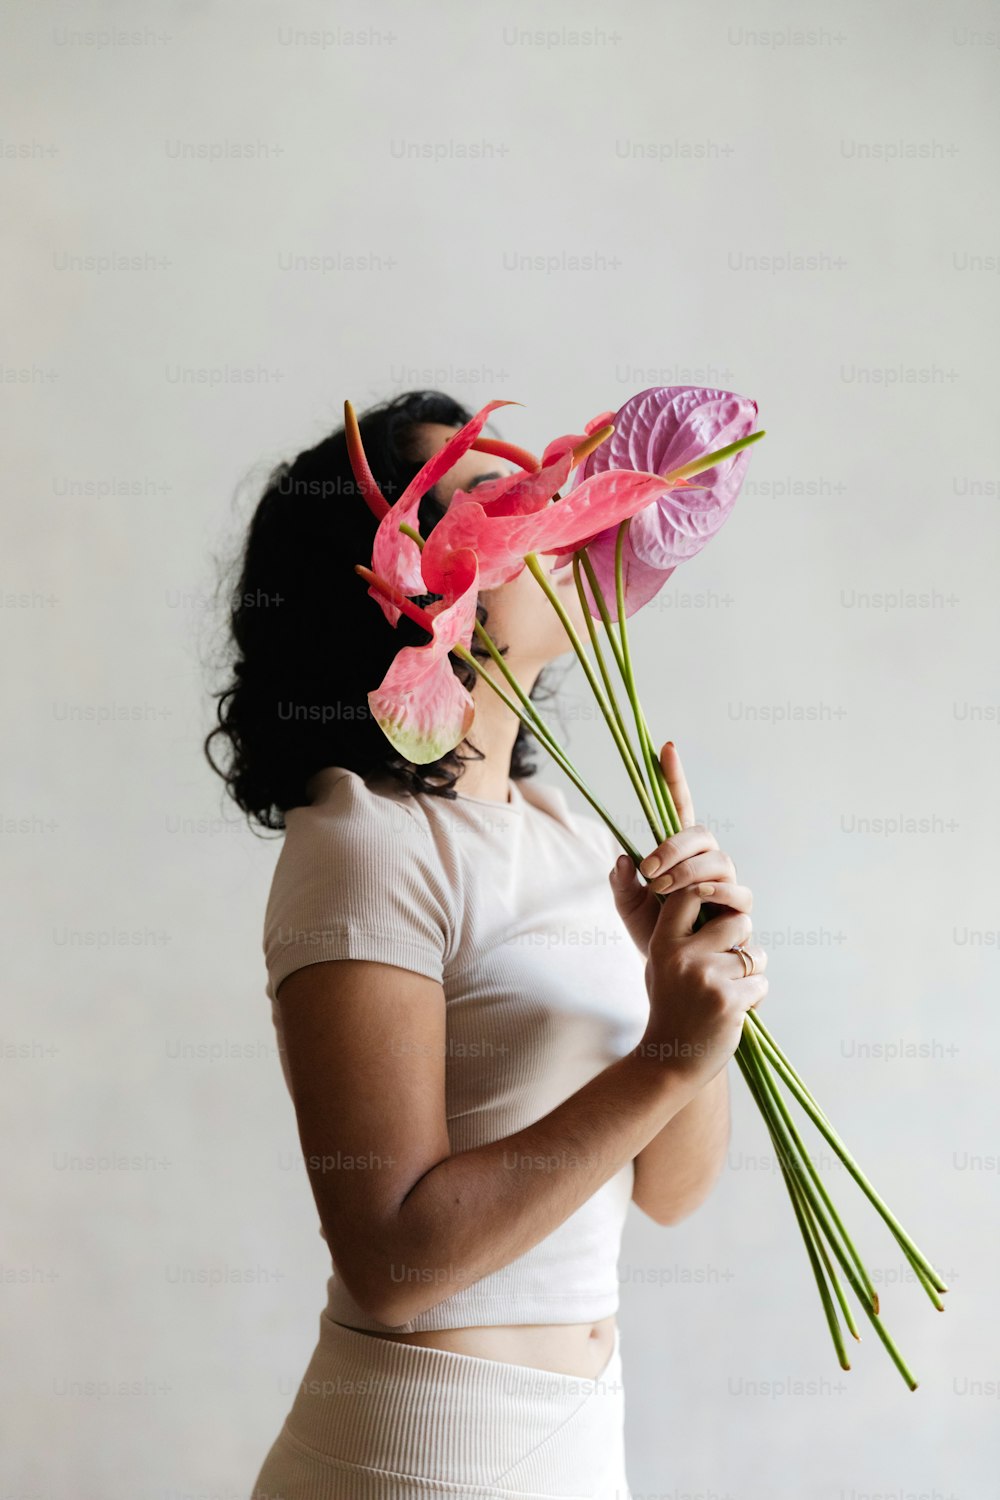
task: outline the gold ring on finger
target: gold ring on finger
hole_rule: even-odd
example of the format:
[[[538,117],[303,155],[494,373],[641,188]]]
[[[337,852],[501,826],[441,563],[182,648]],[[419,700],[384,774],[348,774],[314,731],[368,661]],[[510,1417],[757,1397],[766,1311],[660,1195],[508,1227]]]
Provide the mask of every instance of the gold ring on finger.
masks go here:
[[[740,956],[743,962],[744,969],[744,973],[743,977],[748,977],[754,973],[755,967],[753,956],[748,950],[741,945],[734,945],[730,950]]]

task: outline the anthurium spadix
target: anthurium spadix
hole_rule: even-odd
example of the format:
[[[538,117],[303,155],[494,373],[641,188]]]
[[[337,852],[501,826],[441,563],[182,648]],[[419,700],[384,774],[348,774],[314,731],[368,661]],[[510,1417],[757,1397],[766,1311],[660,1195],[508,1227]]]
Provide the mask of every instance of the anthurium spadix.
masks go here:
[[[480,437],[471,445],[473,449],[510,461],[526,472],[535,472],[542,466],[542,462],[527,450],[505,441]],[[573,438],[574,447],[580,445],[574,457],[574,463],[581,463],[598,443],[610,434],[614,413],[609,411],[600,414],[586,424],[584,438]],[[549,445],[545,453],[550,454],[555,447],[555,443]],[[587,440],[594,438],[593,444]],[[566,440],[560,438],[556,443]]]
[[[617,469],[653,472],[683,480],[697,473],[695,483],[679,483],[659,492],[652,503],[631,520],[622,550],[625,611],[630,616],[658,592],[678,564],[696,555],[719,530],[734,506],[749,463],[748,442],[764,435],[754,431],[758,407],[754,400],[715,388],[653,387],[634,395],[612,418],[614,431],[579,467],[570,485],[582,483],[597,474]],[[611,528],[588,542],[587,555],[601,585],[612,618],[617,619],[615,592],[615,553],[618,528]],[[745,445],[703,471],[697,466],[700,459],[741,442]],[[584,584],[593,616],[598,613],[589,585]],[[569,555],[556,568],[570,565]]]
[[[539,460],[527,450],[503,440],[479,437],[471,444],[472,450],[481,452],[510,461],[526,472],[535,472],[540,466]]]

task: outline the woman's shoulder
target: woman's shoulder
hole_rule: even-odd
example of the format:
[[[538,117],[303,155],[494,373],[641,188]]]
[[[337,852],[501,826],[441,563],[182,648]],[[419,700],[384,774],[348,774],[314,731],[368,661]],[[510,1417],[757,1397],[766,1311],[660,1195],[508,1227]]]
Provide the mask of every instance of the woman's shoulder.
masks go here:
[[[272,902],[284,893],[309,884],[328,888],[332,883],[342,890],[348,885],[368,891],[376,882],[381,888],[398,882],[421,883],[438,894],[448,890],[447,864],[416,799],[389,778],[369,778],[345,767],[329,766],[316,773],[307,784],[309,803],[286,810],[284,844],[274,871]]]
[[[295,966],[334,957],[378,958],[438,976],[454,929],[453,901],[448,874],[417,808],[408,806],[406,789],[377,784],[346,768],[332,765],[314,775],[307,786],[310,802],[285,812],[285,840],[273,874],[265,918],[264,946],[274,989]]]
[[[335,840],[341,843],[427,843],[429,831],[416,799],[410,796],[402,785],[388,777],[369,777],[342,766],[328,766],[315,773],[306,784],[310,802],[285,811],[285,847]]]

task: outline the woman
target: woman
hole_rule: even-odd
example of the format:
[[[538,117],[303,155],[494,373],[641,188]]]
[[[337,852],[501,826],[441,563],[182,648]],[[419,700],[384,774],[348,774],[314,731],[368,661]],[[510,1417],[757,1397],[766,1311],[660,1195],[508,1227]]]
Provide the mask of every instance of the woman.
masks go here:
[[[598,819],[571,812],[561,787],[536,780],[521,725],[475,672],[453,659],[477,706],[470,741],[427,767],[402,761],[368,715],[366,698],[402,644],[427,639],[407,618],[393,631],[352,567],[369,559],[375,522],[352,479],[342,430],[273,474],[250,526],[233,606],[234,673],[207,748],[236,802],[261,826],[286,829],[264,923],[268,992],[312,1191],[333,1264],[318,1342],[289,1414],[258,1474],[255,1497],[411,1500],[418,1495],[626,1497],[616,1264],[628,1201],[665,1226],[691,1213],[713,1186],[729,1140],[726,1064],[738,1044],[745,1010],[766,994],[764,953],[731,951],[749,940],[751,895],[710,833],[695,824],[679,759],[668,744],[662,761],[686,826],[643,861],[644,884]],[[359,423],[372,471],[390,501],[471,414],[439,392],[415,392],[366,413]],[[480,613],[523,684],[536,690],[543,667],[569,649],[563,626],[527,571],[480,597]],[[469,450],[421,504],[420,531],[426,536],[455,493],[499,472],[497,460]],[[568,611],[583,625],[569,570],[554,575]],[[691,930],[707,897],[711,920]]]

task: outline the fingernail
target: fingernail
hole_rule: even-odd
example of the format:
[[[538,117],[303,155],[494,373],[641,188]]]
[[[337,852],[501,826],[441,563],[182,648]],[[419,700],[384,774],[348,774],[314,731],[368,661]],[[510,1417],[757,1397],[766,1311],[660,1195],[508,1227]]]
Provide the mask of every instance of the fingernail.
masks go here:
[[[714,894],[716,889],[715,885],[711,884],[703,884],[698,887],[698,894],[702,896],[710,896]]]
[[[639,868],[643,875],[650,877],[655,875],[661,869],[661,861],[657,855],[651,854],[642,861]]]
[[[623,854],[618,857],[613,868],[613,876],[618,881],[624,881],[632,862],[627,855]]]

